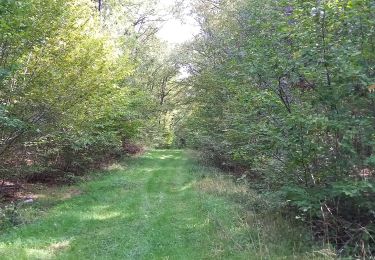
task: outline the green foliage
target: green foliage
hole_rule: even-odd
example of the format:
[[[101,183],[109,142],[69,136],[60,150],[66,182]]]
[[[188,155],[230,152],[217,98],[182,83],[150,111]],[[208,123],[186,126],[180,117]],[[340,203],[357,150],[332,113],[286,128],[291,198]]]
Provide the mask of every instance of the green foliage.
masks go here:
[[[328,242],[336,243],[340,253],[350,252],[363,258],[374,253],[374,231],[373,219],[375,128],[375,94],[371,92],[375,82],[375,53],[374,49],[375,7],[372,0],[325,1],[299,0],[292,1],[254,0],[193,1],[193,14],[201,27],[201,33],[171,56],[155,35],[163,18],[155,14],[156,1],[105,1],[99,14],[96,1],[86,0],[15,0],[2,0],[0,4],[0,171],[2,178],[25,171],[55,170],[69,172],[80,172],[121,155],[132,142],[141,140],[143,144],[166,148],[176,145],[203,150],[204,156],[227,169],[239,169],[259,180],[258,185],[263,192],[282,194],[283,206],[288,202],[300,217],[311,222]],[[182,70],[190,74],[183,80],[178,75]]]
[[[133,73],[138,64],[129,57],[131,46],[124,46],[124,37],[113,37],[114,33],[105,29],[105,21],[101,21],[93,2],[88,0],[72,1],[1,1],[0,36],[0,127],[1,131],[0,142],[0,154],[5,175],[9,168],[23,166],[27,161],[34,166],[38,164],[48,168],[58,168],[69,171],[81,170],[106,159],[111,155],[120,155],[124,140],[136,140],[147,119],[143,110],[151,98],[151,94],[126,82],[128,78],[138,76]]]
[[[18,205],[14,203],[1,207],[0,208],[0,229],[4,229],[21,224],[22,222],[22,220],[18,210]]]
[[[190,146],[199,149],[222,166],[235,165],[249,169],[260,179],[263,191],[283,192],[285,199],[312,223],[328,222],[327,240],[336,244],[341,253],[352,253],[347,246],[359,249],[360,238],[348,228],[347,222],[367,228],[371,237],[375,231],[372,225],[374,172],[374,95],[367,90],[375,81],[374,64],[374,1],[255,1],[222,1],[216,5],[209,1],[196,1],[195,12],[202,25],[202,33],[190,44],[185,46],[186,55],[181,64],[190,70],[191,76],[185,82],[191,89],[191,109],[177,130],[178,138],[185,138]],[[373,254],[374,242],[371,238],[363,251],[357,253],[363,256]],[[353,234],[354,238],[343,235],[340,239],[332,235],[331,230],[341,233]],[[334,216],[329,221],[326,215]],[[355,210],[357,204],[361,208]]]

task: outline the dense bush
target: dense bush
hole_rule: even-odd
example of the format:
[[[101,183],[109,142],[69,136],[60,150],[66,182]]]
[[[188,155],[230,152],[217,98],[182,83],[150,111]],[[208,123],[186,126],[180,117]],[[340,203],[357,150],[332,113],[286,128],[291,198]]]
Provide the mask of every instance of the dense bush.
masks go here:
[[[6,1],[0,1],[0,163],[1,179],[11,175],[32,172],[58,170],[69,172],[79,172],[100,164],[124,153],[124,142],[132,143],[147,125],[146,122],[155,117],[151,110],[157,107],[157,102],[147,88],[134,82],[140,77],[138,56],[130,55],[135,47],[141,52],[140,42],[130,43],[136,35],[117,36],[115,25],[111,24],[111,19],[99,13],[96,2],[88,0],[72,1],[35,0],[27,1]],[[115,6],[104,7],[113,10]]]
[[[189,98],[193,108],[177,130],[179,137],[186,139],[190,146],[201,150],[222,165],[242,166],[250,170],[248,175],[262,179],[262,190],[280,192],[291,207],[296,209],[298,217],[313,224],[318,236],[337,245],[338,252],[366,256],[374,255],[375,241],[374,216],[374,187],[375,94],[369,91],[375,80],[374,32],[375,8],[373,1],[263,1],[254,0],[250,1],[221,1],[215,4],[209,1],[197,2],[195,13],[202,26],[202,32],[192,44],[186,46],[185,65],[192,75],[185,83],[191,87]]]

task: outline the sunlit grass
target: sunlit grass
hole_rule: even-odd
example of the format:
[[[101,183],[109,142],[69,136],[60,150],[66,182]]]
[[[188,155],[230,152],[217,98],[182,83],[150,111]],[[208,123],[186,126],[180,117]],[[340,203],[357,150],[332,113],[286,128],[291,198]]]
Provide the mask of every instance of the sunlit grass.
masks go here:
[[[257,195],[244,184],[236,184],[228,178],[222,177],[214,170],[198,166],[181,151],[172,151],[154,151],[127,162],[127,166],[117,165],[102,173],[99,178],[68,189],[76,191],[73,196],[69,196],[64,199],[52,197],[56,204],[40,219],[30,224],[6,230],[0,237],[0,259],[292,259],[309,259],[320,256],[314,253],[304,229],[293,227],[280,217],[259,215],[253,212],[241,202]]]

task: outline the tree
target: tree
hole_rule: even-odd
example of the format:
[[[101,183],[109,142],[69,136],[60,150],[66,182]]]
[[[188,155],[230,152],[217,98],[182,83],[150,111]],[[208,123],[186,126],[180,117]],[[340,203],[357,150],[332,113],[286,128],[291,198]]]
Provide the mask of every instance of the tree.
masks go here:
[[[195,13],[203,31],[196,40],[186,47],[190,54],[182,62],[192,76],[184,82],[192,88],[193,105],[187,119],[181,122],[179,129],[184,129],[183,136],[187,136],[191,146],[203,150],[206,155],[227,167],[234,168],[238,166],[249,168],[264,180],[263,185],[274,192],[284,192],[285,197],[304,217],[331,227],[326,235],[331,242],[335,241],[339,247],[346,247],[351,243],[345,235],[333,236],[333,232],[344,234],[354,222],[358,225],[356,231],[364,239],[371,228],[371,209],[368,194],[374,194],[374,179],[364,180],[362,173],[375,171],[371,164],[374,148],[374,119],[373,107],[374,97],[367,89],[375,80],[373,71],[374,59],[372,50],[374,37],[373,25],[374,11],[371,1],[347,1],[343,2],[325,1],[196,1]],[[375,242],[369,239],[366,253],[371,254],[371,245]],[[355,214],[352,210],[359,203],[362,209]],[[369,229],[362,233],[358,230],[365,225]],[[327,220],[328,214],[333,219]]]

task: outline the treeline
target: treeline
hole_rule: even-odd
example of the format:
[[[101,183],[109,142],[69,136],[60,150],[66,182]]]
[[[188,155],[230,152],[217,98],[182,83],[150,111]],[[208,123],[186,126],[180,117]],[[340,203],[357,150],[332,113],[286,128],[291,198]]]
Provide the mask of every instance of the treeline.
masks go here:
[[[160,107],[160,96],[163,74],[151,76],[155,82],[152,88],[148,87],[151,77],[147,75],[147,70],[160,66],[163,62],[161,58],[151,57],[151,49],[163,48],[155,33],[158,25],[145,19],[154,11],[151,1],[110,1],[102,2],[99,11],[98,1],[84,0],[75,1],[35,0],[2,0],[0,4],[0,175],[0,180],[17,178],[36,173],[69,173],[81,172],[107,161],[126,152],[136,152],[139,148],[133,144],[141,141],[145,144],[161,135],[159,120],[162,115]],[[163,56],[161,50],[158,56]]]
[[[201,150],[208,160],[230,170],[240,171],[263,192],[279,202],[276,206],[295,213],[294,217],[311,224],[315,236],[336,246],[338,254],[367,258],[375,255],[375,181],[375,4],[373,0],[318,1],[314,0],[201,0],[193,1],[193,14],[201,27],[201,33],[177,53],[170,55],[155,35],[169,14],[157,11],[157,0],[102,1],[86,0],[1,0],[0,5],[0,196],[5,181],[41,173],[69,175],[95,167],[127,152],[136,152],[140,149],[135,143],[165,147],[175,144]],[[191,75],[184,79],[178,76],[182,68]]]
[[[311,224],[314,235],[336,246],[338,254],[364,257],[375,256],[375,184],[374,180],[375,160],[375,93],[371,92],[375,83],[375,2],[371,0],[319,1],[294,0],[290,1],[257,0],[215,1],[196,1],[194,13],[203,30],[192,43],[184,47],[184,66],[192,74],[184,83],[189,91],[186,99],[189,105],[176,129],[177,137],[191,147],[202,150],[209,160],[229,169],[242,171],[259,188],[280,201],[280,207],[294,209],[295,217]]]

